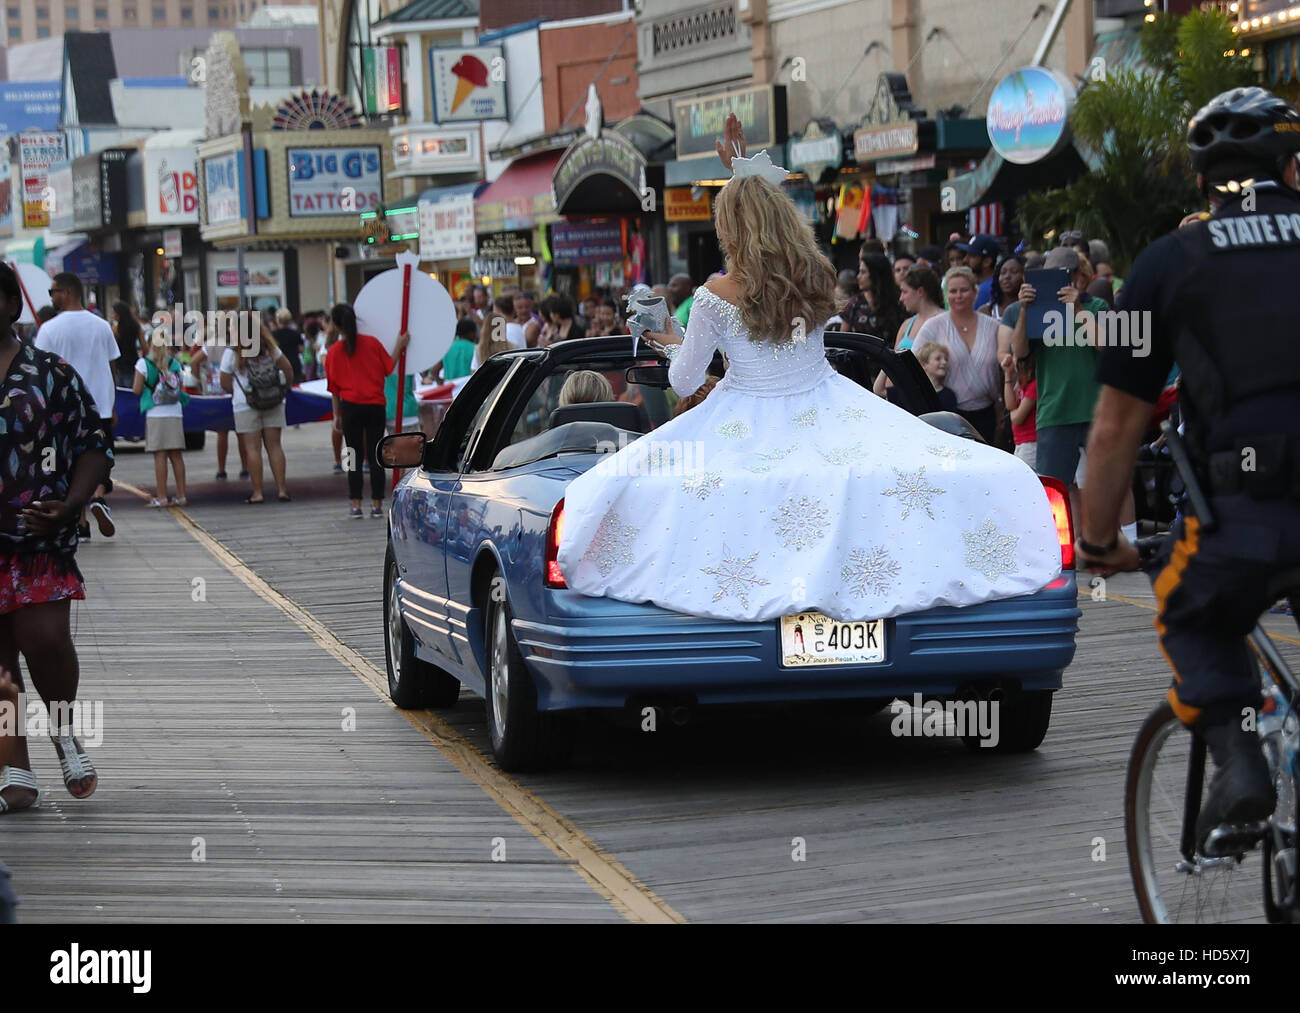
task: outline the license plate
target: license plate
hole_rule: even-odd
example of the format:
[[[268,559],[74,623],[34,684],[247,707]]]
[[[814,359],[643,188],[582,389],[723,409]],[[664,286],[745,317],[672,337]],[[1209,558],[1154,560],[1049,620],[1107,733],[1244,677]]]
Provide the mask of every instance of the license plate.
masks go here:
[[[784,667],[797,667],[883,663],[885,659],[885,624],[883,620],[856,622],[839,622],[819,613],[809,612],[781,617],[782,663]]]

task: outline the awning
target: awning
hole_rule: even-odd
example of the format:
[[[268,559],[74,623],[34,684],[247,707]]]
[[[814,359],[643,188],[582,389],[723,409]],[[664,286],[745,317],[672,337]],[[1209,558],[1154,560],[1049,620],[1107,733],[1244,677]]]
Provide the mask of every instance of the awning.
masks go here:
[[[554,169],[563,155],[562,151],[553,150],[516,159],[476,199],[476,231],[482,233],[531,228],[559,220],[553,205],[551,186]]]
[[[65,259],[86,244],[88,237],[84,235],[72,238],[46,253],[44,266],[52,275],[63,271]]]
[[[427,188],[418,195],[418,201],[435,203],[468,195],[475,196],[489,185],[481,181],[475,182]]]
[[[32,263],[39,267],[43,267],[45,259],[45,243],[43,237],[37,237],[33,239],[25,239],[11,240],[6,244],[4,257],[5,261],[12,261],[24,263]]]

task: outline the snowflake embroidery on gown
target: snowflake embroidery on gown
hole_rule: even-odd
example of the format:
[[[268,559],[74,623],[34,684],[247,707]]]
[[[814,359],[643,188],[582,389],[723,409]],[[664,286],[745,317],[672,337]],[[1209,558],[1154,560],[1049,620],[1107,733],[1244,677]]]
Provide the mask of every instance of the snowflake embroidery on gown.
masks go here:
[[[944,494],[944,490],[930,485],[925,475],[925,468],[923,465],[917,472],[905,472],[898,468],[892,468],[898,480],[896,488],[885,490],[881,494],[888,497],[897,496],[903,507],[901,517],[906,520],[913,509],[923,510],[930,519],[935,519],[931,507],[931,502],[935,496]]]
[[[722,547],[722,561],[714,568],[701,568],[701,572],[714,576],[717,582],[717,589],[711,600],[717,602],[728,596],[736,596],[744,609],[749,607],[747,593],[752,587],[769,585],[770,582],[757,576],[753,571],[753,563],[758,555],[757,551],[745,557],[732,556],[725,543]]]
[[[756,474],[763,474],[771,471],[775,463],[783,460],[798,450],[798,445],[791,446],[769,452],[758,452],[756,455],[763,463],[746,465],[746,470]]]
[[[793,425],[797,428],[802,429],[807,429],[812,428],[816,424],[818,412],[818,408],[814,406],[795,415],[792,420]]]
[[[702,500],[707,499],[711,493],[718,491],[723,487],[723,480],[721,474],[715,471],[706,471],[683,482],[681,487],[683,491],[693,494]]]
[[[779,507],[774,517],[777,537],[781,539],[787,549],[799,550],[811,546],[824,537],[829,521],[828,512],[822,505],[822,500],[803,496],[798,498],[792,497]]]
[[[969,460],[972,456],[970,450],[966,448],[932,444],[925,448],[931,453],[943,459],[946,467],[959,460]]]
[[[963,531],[963,537],[966,547],[965,564],[993,581],[998,575],[1015,573],[1015,568],[1011,561],[1019,536],[999,531],[991,520],[985,520],[981,526],[973,531]]]
[[[604,517],[583,559],[593,561],[603,577],[607,577],[618,565],[629,566],[635,561],[631,546],[639,534],[639,529],[623,522],[619,516],[611,509]]]
[[[826,450],[819,449],[820,456],[829,463],[838,466],[850,465],[861,459],[866,452],[862,443],[858,441],[850,445]]]
[[[864,597],[872,593],[884,594],[899,575],[901,567],[885,548],[877,545],[867,549],[855,549],[851,551],[848,562],[841,567],[841,577],[852,592],[859,597]]]

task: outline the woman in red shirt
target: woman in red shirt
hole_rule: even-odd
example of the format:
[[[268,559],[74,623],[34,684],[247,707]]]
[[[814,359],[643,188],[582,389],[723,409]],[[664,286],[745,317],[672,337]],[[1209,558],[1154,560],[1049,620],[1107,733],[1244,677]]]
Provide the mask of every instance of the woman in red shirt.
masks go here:
[[[385,433],[387,412],[384,381],[395,367],[395,361],[376,338],[367,334],[358,334],[355,313],[348,304],[339,304],[332,309],[327,326],[328,340],[332,341],[326,359],[327,385],[333,396],[335,430],[341,432],[349,450],[345,463],[351,504],[350,517],[362,517],[361,500],[363,484],[361,460],[369,461],[372,501],[371,517],[383,517],[384,473],[376,457],[376,446]],[[409,334],[399,335],[395,351],[399,355],[409,341]]]

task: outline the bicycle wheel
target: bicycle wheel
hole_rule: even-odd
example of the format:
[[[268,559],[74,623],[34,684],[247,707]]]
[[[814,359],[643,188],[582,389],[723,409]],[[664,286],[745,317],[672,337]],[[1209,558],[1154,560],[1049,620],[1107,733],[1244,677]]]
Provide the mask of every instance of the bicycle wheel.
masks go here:
[[[1191,863],[1184,859],[1180,847],[1193,739],[1166,701],[1148,716],[1138,735],[1131,754],[1126,781],[1125,806],[1127,850],[1134,887],[1143,920],[1147,923],[1234,923],[1266,921],[1261,892],[1265,871],[1260,847],[1226,858],[1206,858],[1197,854]],[[1203,802],[1214,771],[1213,760],[1206,751],[1200,797]]]

